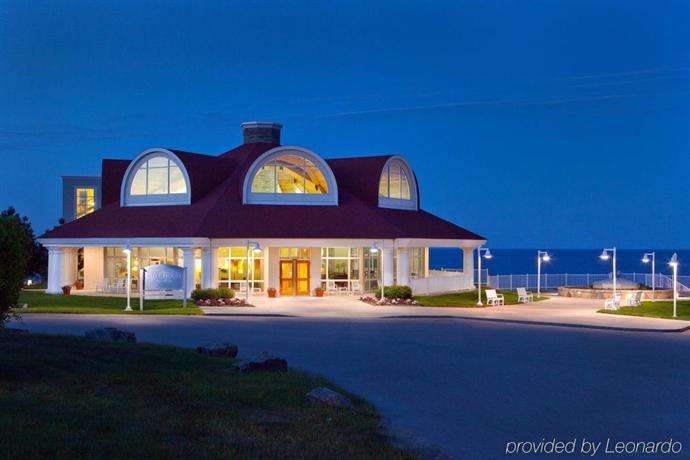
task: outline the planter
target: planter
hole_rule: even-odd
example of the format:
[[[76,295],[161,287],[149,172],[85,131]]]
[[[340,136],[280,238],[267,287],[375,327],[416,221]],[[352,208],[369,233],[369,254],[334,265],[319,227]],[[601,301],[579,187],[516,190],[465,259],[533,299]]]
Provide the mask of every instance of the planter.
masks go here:
[[[316,288],[314,292],[316,297],[323,297],[324,295],[324,290],[321,288]]]
[[[77,290],[82,290],[84,288],[84,284],[83,281],[79,281],[74,284],[76,285],[74,285]]]
[[[66,285],[62,287],[63,296],[64,295],[70,295],[72,286]]]
[[[275,298],[277,294],[277,293],[276,289],[272,288],[269,288],[267,291],[268,297],[273,298]]]

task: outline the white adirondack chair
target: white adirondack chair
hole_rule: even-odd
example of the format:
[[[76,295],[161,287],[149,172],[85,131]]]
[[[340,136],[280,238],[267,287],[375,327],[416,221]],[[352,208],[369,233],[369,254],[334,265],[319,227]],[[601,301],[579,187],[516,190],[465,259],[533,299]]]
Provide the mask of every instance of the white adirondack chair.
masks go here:
[[[629,306],[640,306],[642,299],[642,295],[643,295],[642,291],[636,291],[634,295],[633,296],[629,296],[626,300],[626,305]]]
[[[525,287],[521,288],[517,288],[518,298],[518,302],[527,303],[533,302],[534,298],[534,296],[531,292],[527,292]]]
[[[327,280],[326,283],[326,288],[325,292],[328,294],[333,294],[337,295],[341,292],[339,287],[336,284],[334,280]]]
[[[352,280],[351,283],[351,287],[350,292],[353,294],[358,294],[363,295],[363,290],[361,284],[359,280]]]
[[[500,305],[504,305],[504,298],[503,294],[497,294],[496,290],[490,289],[486,289],[485,292],[487,299],[487,305],[494,306]]]
[[[614,298],[606,299],[604,309],[608,309],[617,310],[620,308],[621,295],[617,293]]]

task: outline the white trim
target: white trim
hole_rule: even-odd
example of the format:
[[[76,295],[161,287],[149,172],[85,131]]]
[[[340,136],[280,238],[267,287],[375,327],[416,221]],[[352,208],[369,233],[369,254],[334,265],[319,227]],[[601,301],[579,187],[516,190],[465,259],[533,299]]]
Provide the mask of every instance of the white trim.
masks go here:
[[[243,186],[243,204],[298,205],[338,205],[338,189],[335,177],[329,165],[317,154],[305,148],[297,146],[279,146],[265,152],[252,163],[245,176]],[[325,194],[267,193],[257,193],[251,192],[251,185],[258,169],[268,161],[277,157],[293,153],[309,159],[321,170],[326,180],[329,192]]]
[[[177,205],[187,205],[191,203],[191,182],[185,166],[178,156],[168,149],[160,148],[152,148],[146,150],[138,155],[135,159],[131,161],[125,173],[121,184],[120,203],[121,207],[132,206],[154,206]],[[135,174],[145,159],[152,155],[160,155],[166,157],[177,165],[183,173],[186,183],[187,193],[152,195],[130,195],[129,191]]]
[[[382,169],[377,184],[376,192],[378,197],[378,206],[382,208],[410,210],[419,210],[419,199],[418,186],[416,176],[409,163],[402,155],[394,155],[387,160]],[[410,199],[400,199],[380,196],[379,192],[381,180],[384,173],[388,174],[388,169],[390,164],[395,161],[399,161],[408,180],[408,184],[410,188]],[[389,189],[390,187],[390,177],[389,179]]]
[[[153,237],[151,238],[72,238],[42,238],[37,241],[48,248],[71,247],[104,246],[110,246],[114,247],[130,245],[132,247],[150,247],[159,246],[184,248],[189,247],[193,248],[208,247],[210,239],[206,238],[182,237],[165,237],[157,238]]]

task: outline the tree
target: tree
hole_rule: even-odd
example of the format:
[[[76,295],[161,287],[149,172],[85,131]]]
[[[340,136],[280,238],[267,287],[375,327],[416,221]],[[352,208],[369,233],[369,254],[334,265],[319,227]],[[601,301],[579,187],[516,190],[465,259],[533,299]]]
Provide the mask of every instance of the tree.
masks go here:
[[[27,266],[25,275],[30,275],[37,273],[46,276],[48,259],[47,250],[41,244],[36,241],[34,231],[28,218],[17,213],[13,207],[9,207],[7,210],[3,211],[0,215],[18,220],[24,232],[23,241],[28,254]]]
[[[33,247],[32,240],[28,237],[24,220],[11,208],[0,213],[0,327],[4,326],[11,314],[11,308],[17,304],[22,287],[23,280],[27,272],[27,265]]]

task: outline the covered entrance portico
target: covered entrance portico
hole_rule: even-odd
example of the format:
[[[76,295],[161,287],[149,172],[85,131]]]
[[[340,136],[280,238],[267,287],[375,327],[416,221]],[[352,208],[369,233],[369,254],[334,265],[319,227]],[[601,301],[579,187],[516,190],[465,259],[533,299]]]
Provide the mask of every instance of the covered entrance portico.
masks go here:
[[[146,238],[120,239],[110,238],[75,241],[44,240],[44,244],[49,248],[49,260],[48,293],[59,294],[63,285],[72,284],[81,276],[86,290],[96,290],[111,278],[125,279],[127,270],[123,249],[130,246],[134,255],[131,268],[134,289],[138,267],[156,263],[170,263],[191,268],[195,276],[188,278],[188,292],[198,287],[230,287],[240,295],[248,289],[251,294],[263,294],[269,288],[274,288],[280,296],[313,295],[316,287],[334,287],[336,292],[355,294],[374,291],[382,280],[387,287],[394,284],[410,286],[415,294],[446,292],[474,288],[474,268],[473,251],[484,241],[478,240],[401,239],[383,239],[382,251],[371,251],[374,241],[367,239],[251,239],[261,247],[247,254],[248,239],[165,238],[161,239]],[[450,274],[429,270],[428,247],[457,247],[463,251],[463,271]],[[80,271],[77,260],[78,254],[83,254],[82,266]]]

